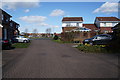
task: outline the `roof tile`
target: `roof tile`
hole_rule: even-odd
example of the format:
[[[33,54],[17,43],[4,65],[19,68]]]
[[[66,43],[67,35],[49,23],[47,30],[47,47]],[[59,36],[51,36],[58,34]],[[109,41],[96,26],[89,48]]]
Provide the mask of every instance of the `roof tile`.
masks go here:
[[[83,18],[81,17],[65,17],[61,20],[64,21],[83,21]]]
[[[97,30],[98,29],[95,24],[83,24],[83,27],[93,30]]]
[[[96,19],[98,19],[100,21],[120,21],[120,19],[119,19],[115,17],[96,17]]]

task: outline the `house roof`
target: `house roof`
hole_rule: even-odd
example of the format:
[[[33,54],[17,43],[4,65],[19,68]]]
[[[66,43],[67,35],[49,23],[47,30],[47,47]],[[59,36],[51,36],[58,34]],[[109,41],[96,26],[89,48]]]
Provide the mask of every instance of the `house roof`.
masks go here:
[[[18,23],[12,20],[9,22],[15,23],[13,24],[20,25]]]
[[[62,27],[62,30],[63,32],[70,31],[77,28],[78,27]]]
[[[83,24],[83,27],[93,30],[97,30],[98,29],[95,24]]]
[[[0,12],[1,10],[2,14],[6,14],[10,17],[12,17],[12,16],[0,8]]]
[[[65,17],[61,20],[64,21],[83,21],[83,18],[81,17]]]
[[[96,17],[96,19],[98,19],[100,21],[120,21],[120,19],[119,19],[116,17]]]

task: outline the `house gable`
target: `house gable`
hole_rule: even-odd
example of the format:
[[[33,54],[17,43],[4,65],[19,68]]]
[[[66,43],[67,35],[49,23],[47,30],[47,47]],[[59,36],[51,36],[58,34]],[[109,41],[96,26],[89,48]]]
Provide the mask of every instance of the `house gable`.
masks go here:
[[[104,33],[112,32],[112,29],[111,28],[118,24],[120,22],[120,18],[119,20],[117,17],[96,17],[95,22],[94,22],[96,26],[101,30],[99,31],[103,33],[106,32]]]
[[[83,26],[82,21],[83,23],[83,18],[81,17],[64,17],[62,20],[62,27],[82,27]]]
[[[113,27],[119,23],[120,21],[120,19],[119,19],[115,17],[96,17],[95,22],[95,23],[97,26],[98,27]]]

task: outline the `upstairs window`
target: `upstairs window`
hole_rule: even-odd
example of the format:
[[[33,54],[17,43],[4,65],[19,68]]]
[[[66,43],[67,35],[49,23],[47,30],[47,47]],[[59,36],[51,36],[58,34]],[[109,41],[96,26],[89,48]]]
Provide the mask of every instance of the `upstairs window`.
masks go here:
[[[112,23],[106,23],[106,27],[112,27]]]
[[[76,27],[76,23],[71,23],[70,25],[74,27],[75,25]]]
[[[14,24],[10,23],[10,26],[13,27],[13,25]]]
[[[66,27],[70,27],[70,23],[67,23]]]
[[[77,23],[78,28],[79,27],[79,23]]]
[[[2,20],[4,20],[4,15],[2,13]]]
[[[100,23],[101,28],[102,27],[106,27],[106,23],[104,22],[105,23]]]
[[[7,22],[10,20],[6,19],[6,23]]]

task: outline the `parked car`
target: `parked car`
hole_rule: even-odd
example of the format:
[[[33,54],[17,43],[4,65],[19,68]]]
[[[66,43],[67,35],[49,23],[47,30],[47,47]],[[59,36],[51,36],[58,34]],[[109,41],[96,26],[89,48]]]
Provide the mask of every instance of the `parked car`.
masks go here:
[[[99,34],[101,35],[97,35],[91,38],[87,39],[86,38],[83,42],[83,44],[87,44],[85,43],[92,45],[105,45],[109,43],[112,39],[112,36],[108,34]]]
[[[19,42],[26,43],[30,42],[30,39],[28,38],[23,37],[25,36],[16,36],[18,37],[14,37],[12,40],[13,43],[18,43]]]
[[[2,48],[5,49],[11,49],[12,44],[11,40],[5,39],[3,39],[2,42]]]

